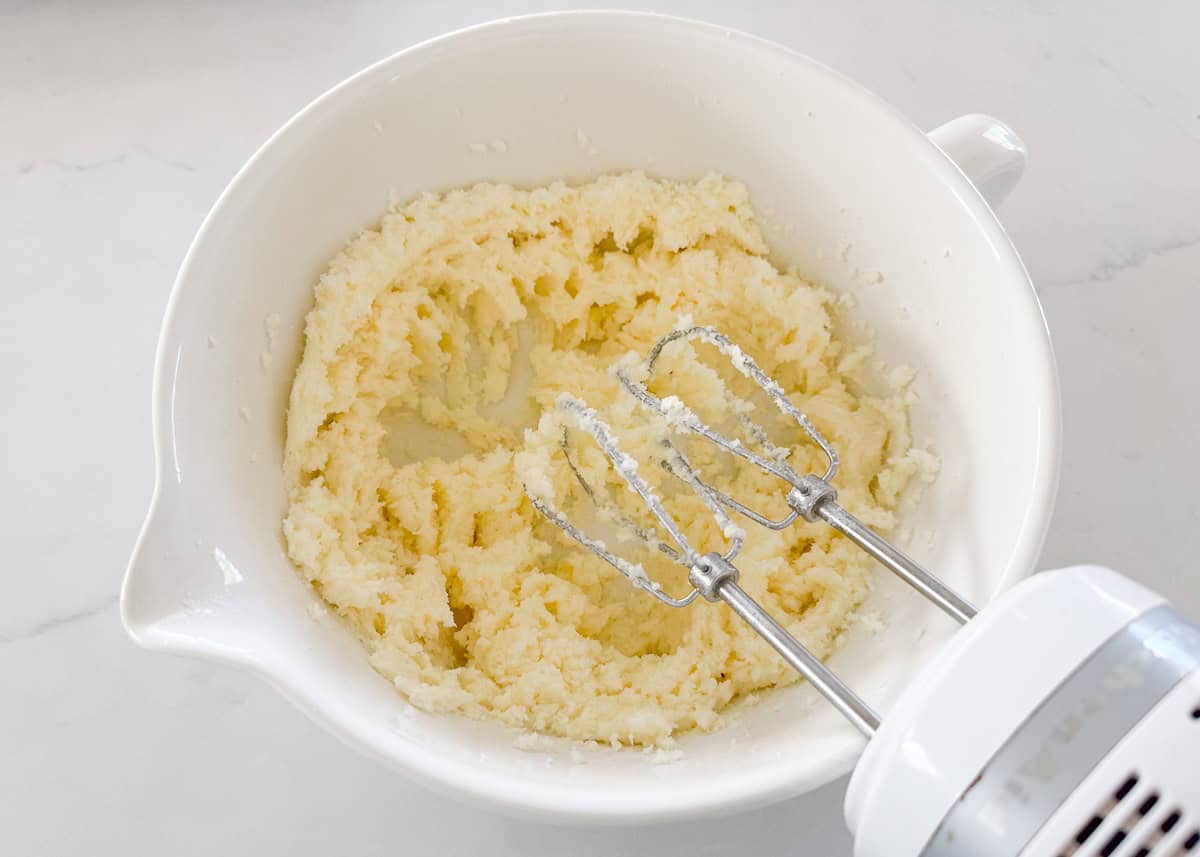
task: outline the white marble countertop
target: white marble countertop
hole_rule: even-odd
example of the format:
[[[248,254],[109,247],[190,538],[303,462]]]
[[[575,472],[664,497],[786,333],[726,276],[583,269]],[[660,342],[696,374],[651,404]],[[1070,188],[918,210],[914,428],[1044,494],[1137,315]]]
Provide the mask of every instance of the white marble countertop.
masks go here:
[[[316,94],[366,64],[424,37],[488,18],[553,6],[512,0],[493,3],[5,3],[0,10],[0,249],[4,311],[0,315],[1,448],[6,451],[0,513],[6,558],[0,616],[0,851],[16,855],[309,855],[457,854],[587,855],[848,854],[837,785],[792,803],[721,821],[635,830],[577,831],[510,821],[437,798],[346,750],[258,681],[236,672],[137,650],[117,620],[116,591],[152,486],[149,392],[155,339],[174,272],[198,223],[236,168],[271,131]],[[1001,214],[1040,289],[1060,362],[1066,426],[1061,492],[1043,565],[1093,559],[1123,569],[1200,615],[1200,395],[1200,63],[1194,51],[1200,8],[1194,1],[1132,3],[1117,1],[767,3],[661,2],[654,9],[701,17],[783,41],[853,76],[928,128],[961,113],[983,110],[1008,121],[1029,143],[1032,166]]]

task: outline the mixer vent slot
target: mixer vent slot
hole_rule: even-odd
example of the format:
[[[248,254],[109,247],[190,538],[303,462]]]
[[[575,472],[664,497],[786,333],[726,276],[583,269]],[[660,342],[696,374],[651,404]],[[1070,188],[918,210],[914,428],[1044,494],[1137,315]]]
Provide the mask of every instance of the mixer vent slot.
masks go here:
[[[1194,854],[1200,854],[1200,829],[1195,829],[1175,849],[1148,849],[1144,846],[1130,857],[1187,857]]]
[[[1108,817],[1130,794],[1138,784],[1139,778],[1136,773],[1131,773],[1114,791],[1109,794],[1095,812],[1079,829],[1073,838],[1059,853],[1059,857],[1072,857],[1087,843]]]
[[[1128,853],[1128,857],[1183,857],[1195,851],[1200,843],[1200,830],[1193,831],[1175,845],[1170,845],[1169,834],[1178,833],[1180,826],[1186,822],[1184,810],[1177,805],[1168,808],[1160,804],[1161,813],[1147,820],[1150,826],[1148,831],[1142,826],[1137,828],[1137,834],[1141,837],[1138,848]],[[1139,814],[1124,826],[1126,830],[1145,818],[1146,813],[1141,815],[1139,806]],[[1126,857],[1123,851],[1115,857]]]
[[[1160,795],[1157,790],[1152,790],[1138,802],[1135,808],[1126,815],[1119,828],[1110,835],[1098,852],[1099,857],[1115,857],[1122,845],[1126,843],[1134,829],[1160,804]],[[1142,857],[1147,857],[1150,853],[1150,849],[1146,848]]]

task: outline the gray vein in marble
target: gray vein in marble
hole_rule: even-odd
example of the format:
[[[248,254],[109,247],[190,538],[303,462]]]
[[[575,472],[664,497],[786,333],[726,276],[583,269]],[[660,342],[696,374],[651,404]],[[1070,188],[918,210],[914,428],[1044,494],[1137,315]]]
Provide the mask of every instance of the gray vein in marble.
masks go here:
[[[66,172],[82,173],[122,163],[127,159],[127,154],[121,154],[114,157],[86,162],[70,162],[57,159],[36,160],[27,162],[17,169],[17,175],[27,175],[45,168],[53,168]]]
[[[166,157],[159,154],[144,145],[137,145],[132,148],[140,153],[145,157],[153,161],[170,168],[187,172],[197,172],[197,167],[187,162]]]
[[[117,603],[118,599],[117,595],[110,595],[98,603],[68,613],[53,617],[26,627],[0,633],[0,644],[4,644],[30,640],[40,637],[76,623],[86,620],[106,611]]]
[[[1194,142],[1200,142],[1200,138],[1186,125],[1180,122],[1166,110],[1137,87],[1133,86],[1115,66],[1102,56],[1092,53],[1092,57],[1098,66],[1104,69],[1131,97],[1172,126]]]
[[[84,173],[109,167],[121,165],[128,161],[132,151],[143,158],[175,170],[187,172],[196,172],[197,168],[192,164],[160,155],[144,145],[132,146],[129,150],[111,157],[90,161],[76,162],[59,159],[48,159],[28,161],[17,168],[16,175],[28,175],[49,168],[71,173]]]
[[[1200,244],[1200,234],[1182,238],[1168,240],[1156,245],[1135,249],[1124,256],[1113,260],[1106,260],[1082,276],[1063,279],[1035,280],[1036,285],[1046,288],[1055,288],[1090,283],[1108,283],[1124,272],[1138,268],[1150,259],[1165,256]]]

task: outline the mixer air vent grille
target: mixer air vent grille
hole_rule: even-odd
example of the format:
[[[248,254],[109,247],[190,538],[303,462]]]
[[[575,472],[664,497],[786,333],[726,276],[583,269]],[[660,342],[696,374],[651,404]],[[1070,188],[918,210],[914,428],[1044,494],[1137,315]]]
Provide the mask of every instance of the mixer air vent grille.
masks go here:
[[[1156,791],[1152,791],[1141,799],[1134,810],[1126,815],[1119,829],[1111,833],[1099,851],[1100,857],[1112,857],[1117,854],[1122,845],[1126,844],[1134,830],[1160,803],[1160,794]],[[1142,857],[1146,857],[1151,853],[1154,843],[1148,843],[1138,850],[1144,852]]]
[[[1174,805],[1162,817],[1154,820],[1154,825],[1148,833],[1138,832],[1141,836],[1141,841],[1137,849],[1129,853],[1129,857],[1186,857],[1193,854],[1200,855],[1200,826],[1193,829],[1174,845],[1169,842],[1170,836],[1189,821],[1183,808]],[[1191,720],[1200,723],[1200,704],[1196,704],[1189,713]]]
[[[1095,812],[1079,829],[1073,839],[1060,853],[1059,857],[1072,857],[1088,842],[1105,821],[1129,796],[1139,782],[1139,778],[1136,773],[1132,773],[1108,796]]]
[[[1178,832],[1195,819],[1189,819],[1184,808],[1173,803],[1156,788],[1143,783],[1137,773],[1130,773],[1104,800],[1059,853],[1058,857],[1193,857],[1200,857],[1200,826],[1183,836]],[[1119,820],[1119,827],[1113,830],[1113,824]]]

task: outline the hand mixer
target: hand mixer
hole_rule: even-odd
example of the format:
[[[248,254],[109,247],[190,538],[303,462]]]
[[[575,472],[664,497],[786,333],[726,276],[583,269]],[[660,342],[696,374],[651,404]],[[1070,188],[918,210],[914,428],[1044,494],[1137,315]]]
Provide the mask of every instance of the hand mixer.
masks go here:
[[[709,327],[685,326],[660,339],[644,360],[648,375],[670,344],[692,339],[712,345],[820,449],[828,463],[822,476],[798,473],[758,425],[739,415],[761,452],[708,426],[676,396],[657,397],[624,367],[617,370],[618,381],[641,405],[668,422],[661,465],[703,500],[730,545],[723,553],[697,551],[609,428],[585,402],[563,395],[557,407],[594,440],[669,537],[668,543],[610,506],[619,523],[688,571],[691,590],[681,598],[668,595],[642,568],[582,531],[550,499],[528,492],[533,505],[562,530],[661,602],[681,609],[699,598],[726,603],[868,739],[849,784],[844,811],[858,857],[1069,855],[1109,857],[1200,857],[1200,627],[1183,618],[1156,595],[1107,568],[1082,566],[1035,575],[979,611],[932,574],[860,522],[837,502],[838,455],[813,424],[754,360],[724,335]],[[964,626],[906,690],[884,719],[739,587],[735,560],[746,538],[732,515],[778,531],[800,520],[828,523]],[[748,507],[706,481],[669,436],[697,436],[780,480],[788,512],[776,520]],[[597,494],[572,464],[589,497]]]

